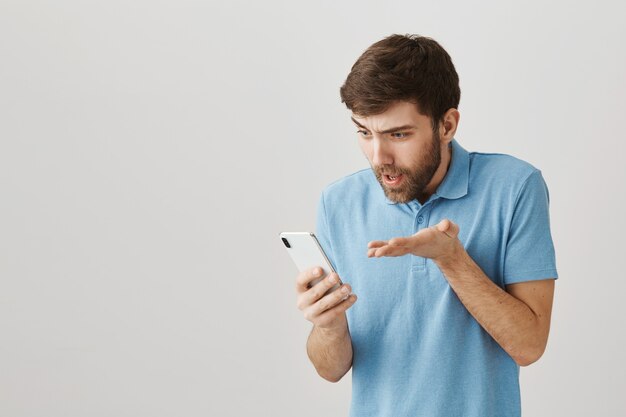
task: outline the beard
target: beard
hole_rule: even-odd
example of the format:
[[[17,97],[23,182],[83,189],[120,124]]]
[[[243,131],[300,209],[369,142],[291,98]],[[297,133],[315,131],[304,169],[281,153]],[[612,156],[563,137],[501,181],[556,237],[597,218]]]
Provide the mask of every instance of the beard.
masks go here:
[[[372,166],[373,171],[385,194],[388,199],[396,203],[406,203],[416,199],[422,203],[421,199],[425,197],[425,189],[432,179],[440,164],[441,160],[441,150],[440,137],[438,132],[433,132],[431,143],[425,154],[409,168],[405,168],[389,165]],[[387,186],[383,179],[383,175],[387,175],[396,176],[403,175],[402,181],[400,185],[392,188]]]

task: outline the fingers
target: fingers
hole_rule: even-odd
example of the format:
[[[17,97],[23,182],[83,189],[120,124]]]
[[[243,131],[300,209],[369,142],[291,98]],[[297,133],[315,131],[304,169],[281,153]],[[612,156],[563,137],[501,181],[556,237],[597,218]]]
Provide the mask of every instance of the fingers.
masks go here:
[[[303,313],[306,319],[317,325],[327,326],[331,324],[356,301],[356,296],[351,293],[351,287],[347,284],[342,285],[340,277],[335,273],[331,273],[313,286],[302,291],[308,284],[312,280],[316,279],[316,270],[313,268],[302,272],[298,277],[297,282],[298,295],[297,300],[297,306]],[[319,271],[317,271],[317,278],[319,278]],[[334,287],[338,288],[331,290]]]
[[[400,256],[409,253],[409,246],[410,242],[409,238],[402,237],[393,238],[388,241],[372,241],[368,243],[368,247],[367,256],[370,257],[395,256]]]
[[[368,243],[367,250],[367,256],[370,257],[374,256],[376,249],[377,249],[385,245],[387,243],[384,241],[372,241]]]
[[[397,246],[387,245],[383,247],[375,249],[368,249],[368,257],[374,257],[379,258],[377,257],[394,256],[392,257],[398,256],[402,256],[410,253],[410,248],[403,246]]]
[[[379,241],[381,240],[374,241],[370,241],[367,246],[369,252],[369,249],[375,249],[387,246],[405,246],[408,242],[409,244],[409,239],[404,237],[395,237],[397,238],[393,238],[388,241]]]
[[[332,326],[345,312],[349,308],[357,301],[357,296],[354,294],[350,294],[346,299],[340,299],[340,302],[328,309],[318,315],[311,316],[311,320],[316,326],[323,327]]]
[[[410,239],[402,237],[396,237],[398,238],[393,238],[390,240],[389,241],[389,245],[394,246],[404,246],[408,244]]]
[[[323,297],[329,289],[342,283],[339,277],[336,273],[332,273],[310,288],[303,292],[299,292],[297,299],[297,306],[300,310],[304,311]]]
[[[390,245],[393,246],[397,246],[397,241],[404,238],[395,238],[388,241],[372,241],[368,243],[368,247],[367,254],[368,257],[378,257],[387,252]]]
[[[386,244],[385,246],[378,248],[374,248],[368,249],[367,256],[370,257],[379,257],[384,256],[387,251],[388,253],[389,248]]]
[[[368,248],[377,248],[385,245],[386,243],[387,245],[387,241],[382,241],[378,240],[376,241],[372,241],[368,243]]]
[[[340,302],[345,300],[349,296],[351,292],[351,288],[348,284],[344,284],[335,290],[321,298],[309,307],[309,313],[315,316],[321,314],[325,311],[335,306]]]
[[[312,267],[303,271],[297,276],[296,281],[296,292],[299,293],[306,292],[310,288],[310,284],[313,280],[322,278],[323,271],[321,267],[317,266],[316,267]]]

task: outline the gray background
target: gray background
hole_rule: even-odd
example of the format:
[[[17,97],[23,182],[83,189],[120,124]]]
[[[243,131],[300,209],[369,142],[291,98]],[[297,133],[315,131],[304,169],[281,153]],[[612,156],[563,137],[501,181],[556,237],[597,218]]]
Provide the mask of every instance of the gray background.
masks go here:
[[[321,380],[307,360],[304,348],[309,326],[295,306],[294,279],[297,272],[277,238],[279,230],[313,230],[317,199],[325,184],[367,165],[337,91],[355,59],[370,44],[392,33],[418,33],[436,38],[451,54],[462,82],[461,119],[456,139],[468,150],[509,153],[540,167],[550,188],[552,227],[559,271],[550,340],[542,360],[520,371],[524,416],[617,416],[626,414],[624,348],[626,343],[623,263],[625,148],[623,130],[626,65],[624,7],[617,2],[497,2],[474,4],[463,2],[318,2],[64,1],[48,2],[0,0],[0,416],[335,416],[347,414],[350,396],[350,375],[336,385]]]

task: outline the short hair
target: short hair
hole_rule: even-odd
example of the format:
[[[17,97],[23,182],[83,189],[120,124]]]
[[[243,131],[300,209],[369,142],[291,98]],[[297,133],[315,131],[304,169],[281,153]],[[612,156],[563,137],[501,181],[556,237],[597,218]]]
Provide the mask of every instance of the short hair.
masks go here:
[[[441,45],[431,38],[418,35],[405,35],[393,34],[373,44],[357,59],[340,90],[341,101],[356,115],[365,117],[382,113],[398,100],[416,103],[418,112],[431,117],[433,129],[437,127],[447,110],[458,107],[460,99],[459,79],[451,58]]]

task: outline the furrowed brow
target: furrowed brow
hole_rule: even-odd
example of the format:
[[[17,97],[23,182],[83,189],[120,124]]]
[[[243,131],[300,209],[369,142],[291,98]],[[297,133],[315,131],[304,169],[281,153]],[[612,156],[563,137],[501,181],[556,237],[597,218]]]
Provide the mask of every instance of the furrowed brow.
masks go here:
[[[404,130],[415,129],[416,129],[416,126],[410,125],[401,125],[403,126],[393,127],[376,133],[383,134],[392,133]],[[352,117],[351,116],[351,120],[359,127],[363,129],[370,130],[358,122]]]

